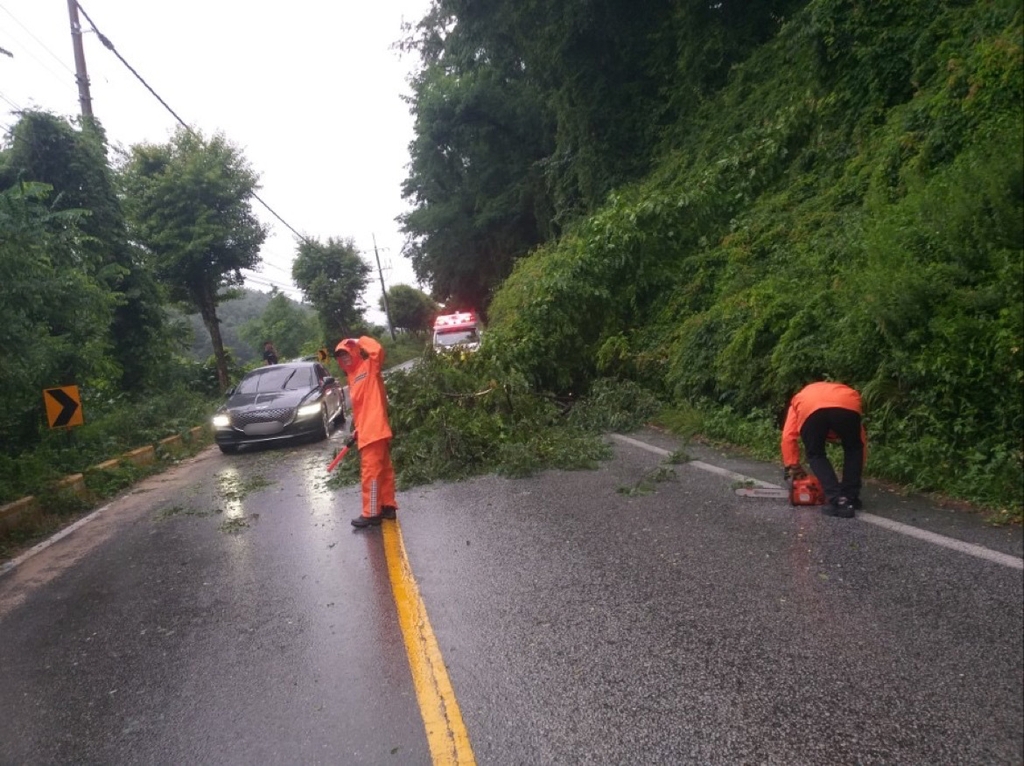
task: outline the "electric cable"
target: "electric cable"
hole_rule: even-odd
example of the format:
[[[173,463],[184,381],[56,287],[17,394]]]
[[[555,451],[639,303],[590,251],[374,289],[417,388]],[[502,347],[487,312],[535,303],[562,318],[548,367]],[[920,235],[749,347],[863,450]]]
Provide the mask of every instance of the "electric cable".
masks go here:
[[[265,279],[259,274],[243,268],[243,275],[247,281],[259,286],[275,288],[280,292],[297,296],[304,298],[302,291],[293,286],[280,283]]]
[[[120,54],[109,39],[101,33],[89,15],[79,2],[75,4],[83,14],[102,44],[116,56],[121,62],[186,130],[195,138],[199,138],[195,131],[167,104],[145,80]],[[304,243],[311,244],[311,240],[300,233],[271,207],[257,194],[253,191],[252,195],[260,204]]]
[[[16,111],[22,111],[23,107],[13,101],[4,94],[0,92],[0,100],[2,100],[12,107]]]
[[[38,38],[4,5],[0,5],[0,10],[4,11],[34,42],[71,74],[76,74],[67,64],[44,43]],[[77,89],[70,85],[67,78],[57,73],[45,62],[37,56],[29,47],[19,41],[20,53],[23,53],[33,60],[44,70],[64,87],[73,92]],[[3,48],[0,50],[12,58],[16,58],[14,53]]]
[[[287,290],[296,292],[300,291],[296,287],[279,282],[267,277],[260,272],[252,269],[242,269],[243,274],[254,281],[266,286],[275,287],[282,290]]]
[[[273,263],[264,260],[262,265],[276,270],[290,277],[292,276],[289,271]]]
[[[25,25],[20,22],[16,16],[7,8],[0,3],[0,10],[2,10],[20,27],[44,50],[71,74],[76,74],[67,64],[44,43],[35,36]],[[31,52],[25,51],[31,56]]]

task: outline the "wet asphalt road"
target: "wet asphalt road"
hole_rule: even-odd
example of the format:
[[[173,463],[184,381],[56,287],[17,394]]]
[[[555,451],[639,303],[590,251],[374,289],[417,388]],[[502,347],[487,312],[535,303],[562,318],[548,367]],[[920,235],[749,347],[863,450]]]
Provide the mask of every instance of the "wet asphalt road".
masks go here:
[[[400,492],[399,522],[409,560],[449,674],[478,764],[1016,764],[1024,762],[1024,581],[1022,571],[858,521],[834,519],[778,501],[738,498],[731,480],[615,440],[615,458],[597,471],[546,474],[517,481],[491,477]],[[0,575],[0,763],[421,764],[431,760],[388,579],[380,529],[354,532],[347,521],[358,512],[358,488],[328,491],[324,469],[342,434],[327,443],[225,456],[212,449],[172,471],[152,478],[69,535]],[[977,518],[870,489],[866,510],[1021,558],[1021,530],[986,528]],[[778,481],[778,468],[690,446],[691,456],[762,480]],[[675,441],[647,431],[632,437],[673,451]]]

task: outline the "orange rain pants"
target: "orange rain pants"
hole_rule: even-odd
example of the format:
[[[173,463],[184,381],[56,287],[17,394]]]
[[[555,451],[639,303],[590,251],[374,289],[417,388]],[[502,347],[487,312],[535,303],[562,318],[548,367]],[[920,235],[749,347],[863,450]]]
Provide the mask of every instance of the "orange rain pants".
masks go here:
[[[380,439],[359,447],[362,494],[362,517],[374,517],[379,515],[383,506],[397,507],[395,496],[395,477],[391,459],[388,439]]]

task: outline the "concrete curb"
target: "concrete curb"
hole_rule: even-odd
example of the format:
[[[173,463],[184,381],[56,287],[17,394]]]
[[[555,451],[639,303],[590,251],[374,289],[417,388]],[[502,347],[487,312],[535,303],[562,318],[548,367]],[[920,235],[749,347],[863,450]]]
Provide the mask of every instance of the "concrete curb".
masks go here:
[[[15,528],[29,516],[38,513],[38,503],[34,496],[26,496],[10,503],[0,506],[0,529],[5,530],[10,530]]]
[[[77,497],[87,501],[91,500],[89,490],[85,482],[84,473],[88,472],[114,470],[126,461],[140,467],[144,467],[156,463],[158,458],[158,449],[160,455],[174,456],[185,453],[190,445],[200,443],[209,432],[205,426],[197,426],[187,432],[188,445],[181,434],[162,439],[155,445],[144,446],[125,453],[120,456],[87,468],[85,472],[67,476],[55,482],[51,488],[58,492],[69,492]],[[10,531],[27,522],[44,511],[37,496],[27,496],[0,506],[0,531]]]

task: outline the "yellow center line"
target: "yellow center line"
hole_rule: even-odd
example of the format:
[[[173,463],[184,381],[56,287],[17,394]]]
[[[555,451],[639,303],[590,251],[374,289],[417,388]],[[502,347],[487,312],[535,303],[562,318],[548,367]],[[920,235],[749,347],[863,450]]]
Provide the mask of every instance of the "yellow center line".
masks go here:
[[[426,731],[428,743],[434,765],[475,766],[475,759],[453,689],[409,564],[398,521],[385,521],[382,526],[383,536],[390,580],[409,661],[414,685]]]

